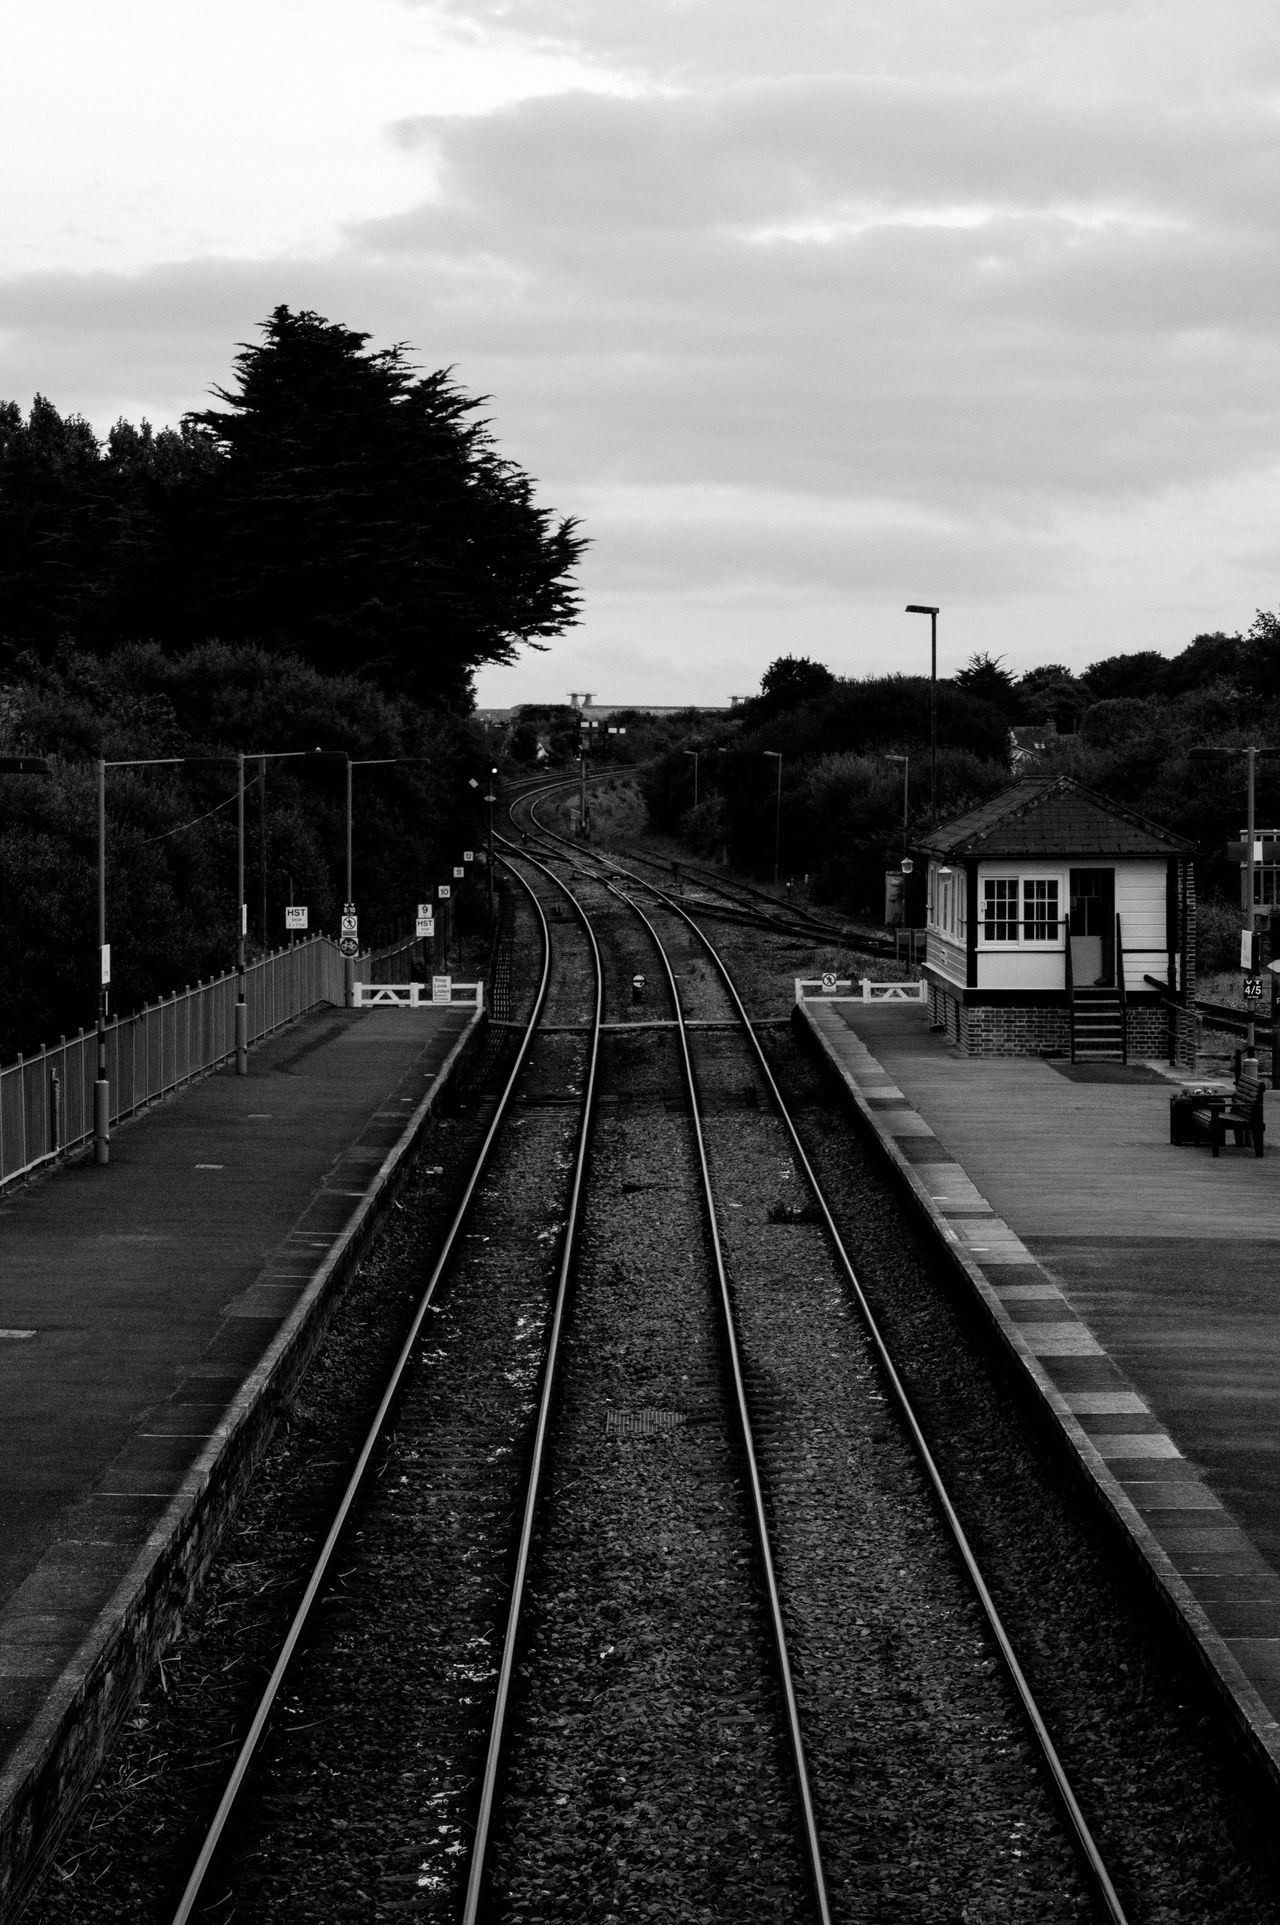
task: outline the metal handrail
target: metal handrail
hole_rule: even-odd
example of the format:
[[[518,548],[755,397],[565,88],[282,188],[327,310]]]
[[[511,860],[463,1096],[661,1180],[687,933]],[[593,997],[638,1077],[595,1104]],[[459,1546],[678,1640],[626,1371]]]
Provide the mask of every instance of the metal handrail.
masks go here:
[[[190,1082],[214,1071],[234,1055],[235,971],[165,997],[130,1017],[113,1020],[106,1033],[111,1123],[119,1122]],[[96,1037],[82,1029],[74,1036],[0,1068],[0,1189],[87,1145],[94,1136],[94,1087],[97,1076]],[[333,940],[319,934],[263,957],[245,971],[250,1042],[258,1042],[321,1004],[344,1002],[343,960]],[[356,959],[357,972],[369,972],[402,958],[415,944],[407,939]]]

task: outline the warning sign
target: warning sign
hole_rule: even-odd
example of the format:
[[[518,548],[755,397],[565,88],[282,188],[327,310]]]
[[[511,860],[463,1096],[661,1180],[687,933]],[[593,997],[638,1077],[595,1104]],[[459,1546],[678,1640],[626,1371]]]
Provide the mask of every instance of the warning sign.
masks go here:
[[[304,930],[308,928],[308,906],[285,906],[285,925],[287,930]]]

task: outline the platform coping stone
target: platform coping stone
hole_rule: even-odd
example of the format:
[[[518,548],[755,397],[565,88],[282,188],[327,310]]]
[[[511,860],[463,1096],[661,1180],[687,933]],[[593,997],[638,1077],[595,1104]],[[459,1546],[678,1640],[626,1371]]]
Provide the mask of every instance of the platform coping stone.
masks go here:
[[[1063,1400],[1070,1411],[1078,1415],[1097,1415],[1120,1414],[1147,1415],[1148,1405],[1137,1393],[1129,1391],[1085,1391],[1063,1393]]]
[[[1082,1323],[1074,1321],[1019,1325],[1019,1334],[1029,1350],[1040,1357],[1065,1356],[1101,1356],[1105,1354],[1097,1340]]]
[[[1182,1454],[1167,1433],[1159,1431],[1148,1433],[1090,1433],[1090,1441],[1105,1459],[1137,1458],[1182,1458]]]
[[[808,1003],[803,1007],[828,1054],[859,1096],[879,1132],[904,1164],[941,1237],[970,1262],[1009,1321],[1024,1352],[1043,1370],[1063,1410],[1073,1418],[1139,1417],[1150,1427],[1137,1432],[1089,1426],[1084,1435],[1221,1640],[1262,1700],[1246,1712],[1274,1758],[1280,1755],[1280,1725],[1271,1709],[1280,1692],[1280,1637],[1261,1634],[1273,1621],[1265,1616],[1257,1628],[1239,1613],[1245,1608],[1274,1613],[1277,1576],[1250,1539],[1231,1521],[1214,1492],[1199,1478],[1139,1392],[1106,1383],[1116,1372],[1111,1358],[1056,1285],[1048,1281],[1001,1284],[1000,1266],[1014,1263],[1044,1278],[1044,1271],[914,1109],[898,1110],[882,1099],[901,1095],[881,1064],[837,1011]],[[1024,1321],[1018,1310],[1060,1304],[1063,1316],[1046,1322]],[[904,1140],[934,1138],[938,1159],[908,1156]],[[1056,1372],[1071,1379],[1072,1387],[1055,1381]],[[1235,1696],[1235,1683],[1223,1676],[1224,1686]],[[1075,1387],[1092,1378],[1094,1388]]]

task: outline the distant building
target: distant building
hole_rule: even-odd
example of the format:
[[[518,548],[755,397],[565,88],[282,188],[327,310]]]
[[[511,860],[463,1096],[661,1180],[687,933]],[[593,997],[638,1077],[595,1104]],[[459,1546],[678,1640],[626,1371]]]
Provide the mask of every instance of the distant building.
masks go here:
[[[661,717],[685,714],[710,715],[725,715],[740,707],[746,698],[733,695],[727,703],[716,705],[687,703],[661,704],[646,702],[597,702],[594,696],[572,692],[564,705],[582,711],[589,710],[592,718],[604,722],[621,713]],[[506,723],[511,721],[522,706],[538,709],[561,705],[542,703],[527,703],[504,708],[480,707],[473,712],[480,722]]]
[[[728,703],[715,705],[689,703],[657,704],[649,702],[599,702],[593,694],[579,694],[570,692],[570,705],[582,711],[589,710],[592,717],[599,720],[606,720],[620,713],[655,716],[675,715],[688,713],[705,714],[723,714],[740,705],[745,698],[732,696]]]
[[[932,1017],[967,1053],[1017,1055],[1051,1052],[1102,1061],[1165,1057],[1194,1066],[1195,910],[1193,845],[1063,777],[1027,777],[919,839],[915,846],[928,858],[925,973]]]
[[[1039,760],[1047,748],[1057,737],[1056,723],[1050,718],[1039,724],[1011,727],[1009,731],[1009,753],[1010,765],[1016,775]]]

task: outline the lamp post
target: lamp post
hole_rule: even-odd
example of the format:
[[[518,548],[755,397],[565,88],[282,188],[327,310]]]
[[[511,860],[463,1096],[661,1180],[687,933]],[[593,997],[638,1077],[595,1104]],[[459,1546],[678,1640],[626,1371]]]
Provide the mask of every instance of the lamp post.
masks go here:
[[[94,1088],[94,1163],[103,1167],[109,1162],[110,1108],[106,1037],[110,972],[110,954],[106,939],[106,773],[108,769],[149,766],[174,766],[190,760],[221,760],[227,758],[134,758],[109,761],[100,757],[98,761],[97,799],[99,980],[97,991],[96,1027],[96,1078]]]
[[[248,760],[258,761],[264,783],[266,761],[292,759],[348,759],[346,751],[316,749],[293,751],[236,751],[237,773],[237,906],[236,971],[237,983],[234,1022],[235,1073],[239,1076],[248,1074],[247,957],[247,904],[245,896],[245,765]]]
[[[931,623],[930,725],[930,831],[936,827],[937,799],[937,649],[936,645],[938,606],[907,604],[905,612],[929,614]]]
[[[685,756],[692,757],[694,762],[693,781],[693,806],[696,811],[699,804],[699,758],[702,751],[695,749],[687,749],[683,751]]]
[[[430,765],[432,757],[389,757],[353,759],[347,754],[346,761],[345,873],[345,899],[349,913],[354,913],[353,874],[353,771],[356,767],[367,768],[400,764],[411,765]],[[344,1000],[347,1008],[354,1004],[354,957],[345,957],[344,962]]]
[[[908,851],[909,800],[908,778],[909,774],[909,757],[905,754],[886,754],[885,759],[889,764],[901,764],[903,771],[903,803],[902,848],[904,857]]]
[[[1243,755],[1246,760],[1246,831],[1244,861],[1241,866],[1241,910],[1245,929],[1252,939],[1256,917],[1255,892],[1255,782],[1257,757],[1279,754],[1280,751],[1256,745],[1242,747],[1197,747],[1190,751],[1190,758],[1197,762],[1205,762],[1214,757]],[[1254,1019],[1251,1013],[1247,1022],[1246,1051],[1251,1057],[1256,1051]],[[1277,1080],[1276,1052],[1273,1047],[1272,1087],[1280,1086]],[[1273,1033],[1276,1014],[1273,978]]]
[[[777,760],[777,780],[775,810],[775,839],[773,883],[776,889],[779,882],[780,827],[781,794],[782,790],[782,752],[764,750],[763,755]]]
[[[487,861],[486,865],[487,883],[488,913],[491,929],[494,916],[494,862],[493,839],[493,809],[497,800],[498,770],[496,766],[490,766],[489,777],[484,798],[488,810],[487,831]]]

